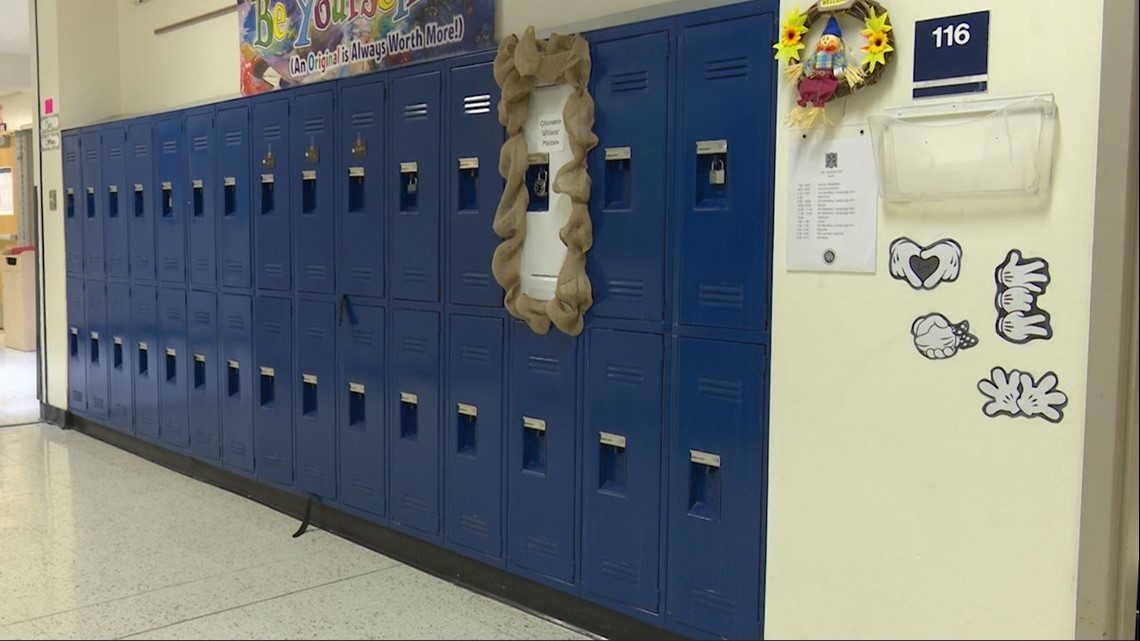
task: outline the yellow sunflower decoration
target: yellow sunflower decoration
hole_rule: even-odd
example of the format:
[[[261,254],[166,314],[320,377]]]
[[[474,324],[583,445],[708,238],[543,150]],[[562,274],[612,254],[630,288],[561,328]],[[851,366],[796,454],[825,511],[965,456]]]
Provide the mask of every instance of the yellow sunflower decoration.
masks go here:
[[[886,65],[885,53],[894,51],[887,33],[893,28],[888,22],[888,13],[884,11],[881,15],[876,15],[874,8],[870,9],[870,14],[865,21],[866,28],[860,32],[867,40],[867,44],[860,49],[867,54],[861,62],[861,66],[868,66],[870,71],[874,71],[877,65]]]
[[[800,60],[799,51],[805,47],[801,37],[808,31],[805,25],[807,16],[800,11],[797,5],[787,13],[787,18],[781,28],[781,36],[779,42],[772,47],[776,50],[775,58],[789,64],[794,60]]]

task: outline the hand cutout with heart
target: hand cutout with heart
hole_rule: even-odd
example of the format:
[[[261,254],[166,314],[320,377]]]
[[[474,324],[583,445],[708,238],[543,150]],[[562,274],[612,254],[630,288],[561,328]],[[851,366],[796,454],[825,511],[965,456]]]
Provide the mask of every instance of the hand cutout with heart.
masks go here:
[[[960,245],[952,239],[943,239],[925,247],[921,247],[910,238],[901,237],[892,242],[890,249],[890,273],[893,278],[904,281],[916,290],[933,289],[943,282],[949,282],[957,279],[961,270],[962,251]]]

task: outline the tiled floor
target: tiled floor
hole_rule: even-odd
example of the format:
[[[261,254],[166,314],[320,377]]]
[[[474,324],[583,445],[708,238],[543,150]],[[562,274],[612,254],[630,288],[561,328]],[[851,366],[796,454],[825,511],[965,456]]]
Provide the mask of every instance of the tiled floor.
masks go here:
[[[327,533],[315,529],[293,540],[297,521],[241,497],[185,477],[76,432],[37,424],[0,429],[0,639],[49,638],[291,638],[584,639],[579,633],[445,582]]]
[[[0,329],[0,426],[37,421],[40,417],[38,400],[36,398],[36,352],[27,352],[4,348],[4,333]]]

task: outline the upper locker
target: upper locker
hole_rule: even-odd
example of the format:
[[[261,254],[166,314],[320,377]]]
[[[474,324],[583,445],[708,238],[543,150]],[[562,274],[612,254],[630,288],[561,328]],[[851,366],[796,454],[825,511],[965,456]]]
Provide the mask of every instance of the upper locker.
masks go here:
[[[155,202],[157,263],[159,281],[166,283],[183,285],[186,281],[186,244],[187,224],[185,219],[186,161],[182,116],[171,116],[158,119],[154,124],[154,175],[155,187],[153,197]]]
[[[253,190],[255,285],[258,290],[289,291],[292,287],[292,241],[290,211],[290,187],[293,176],[290,169],[291,154],[288,142],[290,104],[288,97],[259,97],[252,101],[252,130],[253,140],[251,165],[256,173],[256,184]]]
[[[130,194],[126,180],[127,148],[126,128],[120,126],[104,128],[102,141],[103,151],[103,184],[100,197],[104,198],[106,261],[106,272],[109,278],[127,279],[130,275],[130,244],[128,203]]]
[[[769,288],[772,161],[771,136],[772,71],[774,64],[769,53],[755,46],[755,36],[772,32],[772,17],[752,15],[714,23],[685,26],[681,31],[679,73],[680,121],[677,165],[680,169],[679,290],[679,319],[680,324],[750,330],[767,330]]]
[[[586,264],[594,296],[593,314],[599,317],[651,321],[662,321],[664,314],[667,165],[668,159],[669,33],[661,32],[594,41],[591,70],[596,109],[594,129],[600,140],[588,159],[592,183],[590,208],[593,226],[593,245]]]
[[[384,191],[385,173],[385,83],[369,77],[367,82],[345,83],[340,88],[339,106],[338,187],[339,191],[337,220],[339,237],[337,254],[338,286],[343,294],[381,298],[385,295]]]
[[[149,119],[132,122],[127,128],[126,159],[126,181],[129,186],[129,194],[120,194],[120,207],[127,206],[126,214],[130,221],[130,239],[129,246],[131,279],[136,282],[150,282],[156,279],[154,184],[152,125]]]
[[[192,286],[213,288],[217,283],[216,257],[217,237],[216,224],[218,213],[215,197],[215,123],[213,107],[191,110],[186,115],[187,161],[189,184],[189,232],[190,282]]]
[[[217,151],[215,186],[220,213],[218,220],[218,286],[248,290],[252,284],[252,257],[250,212],[251,194],[250,119],[248,103],[242,102],[219,108],[216,113],[217,131],[216,147]]]
[[[88,129],[81,135],[82,161],[82,194],[80,194],[83,214],[83,250],[84,272],[86,276],[101,278],[105,275],[102,182],[102,129]]]
[[[80,132],[70,131],[62,135],[63,170],[66,271],[69,274],[81,275],[83,271],[83,233],[84,217],[82,193],[82,158]]]
[[[390,119],[390,172],[389,205],[391,228],[391,297],[400,300],[438,302],[440,285],[440,244],[441,186],[439,172],[441,121],[440,108],[441,78],[437,67],[431,66],[414,74],[394,78],[391,82]]]
[[[298,292],[333,294],[335,283],[335,135],[334,88],[325,86],[315,89],[301,90],[292,97],[290,120],[291,169],[293,173],[287,180],[292,187],[291,202],[294,214],[294,235],[295,284]]]
[[[493,58],[480,57],[467,63],[461,62],[449,70],[447,155],[444,167],[449,187],[449,254],[448,278],[450,302],[455,304],[501,307],[504,295],[491,273],[492,256],[499,240],[491,227],[504,186],[498,170],[499,156],[505,133],[498,121],[493,99],[499,93],[493,75]]]

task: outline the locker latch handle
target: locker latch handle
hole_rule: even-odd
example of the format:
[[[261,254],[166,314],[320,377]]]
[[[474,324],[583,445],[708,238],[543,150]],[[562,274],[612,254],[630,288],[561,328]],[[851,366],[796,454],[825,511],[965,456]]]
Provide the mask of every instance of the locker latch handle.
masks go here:
[[[316,170],[302,170],[302,181],[315,181],[317,177],[317,173]]]
[[[715,468],[721,468],[721,456],[713,453],[690,449],[690,458],[691,462],[700,464]]]
[[[457,403],[457,413],[463,416],[478,417],[478,409],[476,405],[463,403]]]
[[[418,395],[414,393],[400,391],[400,402],[412,405],[418,405]]]
[[[133,185],[134,189],[134,192],[139,193],[143,193],[144,191],[144,185],[142,184],[137,183]]]
[[[465,157],[458,159],[458,165],[460,170],[477,170],[479,167],[479,157]]]
[[[348,168],[350,178],[351,177],[365,177],[365,168],[362,166],[352,166]]]
[[[538,418],[523,416],[522,419],[524,428],[540,432],[545,432],[547,428],[546,421]]]
[[[223,177],[223,186],[227,187],[231,187],[236,186],[236,177]]]
[[[95,192],[95,188],[93,187],[87,187],[86,190],[87,193],[91,195],[93,195]]]
[[[622,435],[601,431],[599,434],[599,442],[604,445],[609,445],[617,448],[624,449],[626,446],[626,437]]]
[[[194,179],[191,181],[193,189],[203,189],[204,185],[203,180],[199,179]]]
[[[366,393],[366,388],[365,384],[361,383],[353,382],[349,382],[349,389],[350,393],[360,394],[362,395]]]
[[[111,194],[117,194],[118,192],[118,186],[116,185],[108,185],[108,192]]]

